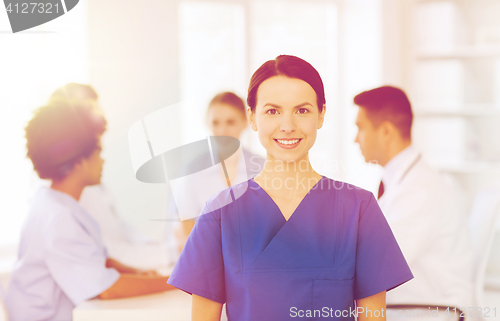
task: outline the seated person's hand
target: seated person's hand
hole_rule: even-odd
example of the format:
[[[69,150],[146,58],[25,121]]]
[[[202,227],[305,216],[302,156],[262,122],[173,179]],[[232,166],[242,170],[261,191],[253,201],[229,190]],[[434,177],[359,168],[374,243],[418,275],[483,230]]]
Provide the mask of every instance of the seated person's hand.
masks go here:
[[[155,270],[142,270],[138,269],[136,273],[137,275],[146,276],[160,276],[160,274]]]

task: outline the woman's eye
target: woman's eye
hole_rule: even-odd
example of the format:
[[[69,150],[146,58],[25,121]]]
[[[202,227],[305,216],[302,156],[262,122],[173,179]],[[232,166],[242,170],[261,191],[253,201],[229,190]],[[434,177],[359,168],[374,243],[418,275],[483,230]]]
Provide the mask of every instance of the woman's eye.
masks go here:
[[[277,114],[277,110],[275,109],[270,109],[265,112],[267,113],[273,115]]]
[[[307,110],[309,109],[304,108],[300,108],[299,110],[299,114],[304,114],[310,111]]]

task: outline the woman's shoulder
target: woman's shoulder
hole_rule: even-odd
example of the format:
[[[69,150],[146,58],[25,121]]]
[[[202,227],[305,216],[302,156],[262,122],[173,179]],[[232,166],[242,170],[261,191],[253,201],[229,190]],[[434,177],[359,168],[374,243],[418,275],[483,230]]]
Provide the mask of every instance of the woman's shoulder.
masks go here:
[[[378,204],[372,192],[369,191],[355,185],[342,181],[324,177],[323,181],[323,186],[324,194],[320,194],[318,198],[318,203],[325,199],[326,208],[334,215],[339,215],[344,223],[348,225],[355,222],[359,222],[364,213],[368,213],[377,208]]]
[[[54,190],[48,187],[40,187],[33,196],[30,200],[29,212],[35,217],[43,217],[44,219],[55,218],[62,216],[67,216],[68,209],[72,208],[76,202],[72,200],[70,196]]]
[[[220,217],[221,211],[227,209],[227,206],[235,202],[239,202],[249,187],[251,179],[245,181],[231,186],[226,188],[215,194],[205,202],[203,213],[212,213],[212,215]]]
[[[72,213],[75,209],[76,201],[72,201],[68,195],[65,195],[61,192],[53,190],[47,187],[41,187],[36,192],[31,199],[27,217],[23,224],[23,233],[28,235],[34,235],[38,233],[48,233],[48,231],[52,231],[56,225],[60,226],[64,226],[66,230],[71,228],[76,222],[74,216]]]

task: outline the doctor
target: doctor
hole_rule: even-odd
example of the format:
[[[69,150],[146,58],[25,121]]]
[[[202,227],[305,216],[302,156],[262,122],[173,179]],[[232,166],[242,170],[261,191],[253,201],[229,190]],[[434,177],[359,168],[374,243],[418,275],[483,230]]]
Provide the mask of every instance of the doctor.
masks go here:
[[[78,203],[84,187],[100,183],[103,161],[100,155],[100,137],[105,129],[106,121],[88,104],[70,104],[66,101],[58,101],[38,109],[26,127],[27,153],[41,179],[50,179],[51,187],[41,187],[31,201],[29,214],[23,228],[19,245],[18,257],[6,295],[5,304],[11,321],[60,320],[71,320],[73,307],[85,300],[96,297],[107,299],[133,296],[163,291],[173,288],[165,283],[169,277],[163,277],[151,272],[134,269],[108,257],[100,236],[98,224]]]
[[[267,152],[265,167],[256,177],[221,191],[205,203],[204,212],[197,220],[168,282],[192,295],[192,321],[220,320],[222,304],[226,303],[228,319],[242,321],[282,321],[305,317],[308,321],[335,317],[354,321],[355,317],[350,311],[370,310],[376,312],[358,314],[358,321],[385,321],[385,302],[386,292],[414,278],[372,193],[319,174],[311,166],[308,153],[316,141],[317,131],[322,127],[326,109],[323,83],[317,70],[307,62],[295,56],[281,55],[260,65],[251,78],[248,93],[248,114],[252,130],[257,131],[261,143]]]
[[[379,203],[414,275],[414,280],[387,293],[387,304],[425,304],[467,307],[471,304],[472,282],[472,253],[464,208],[455,190],[434,170],[424,161],[422,156],[411,143],[412,110],[406,94],[399,88],[384,86],[357,94],[353,101],[359,108],[356,120],[358,131],[355,141],[358,143],[366,162],[376,161],[384,170],[378,193]]]

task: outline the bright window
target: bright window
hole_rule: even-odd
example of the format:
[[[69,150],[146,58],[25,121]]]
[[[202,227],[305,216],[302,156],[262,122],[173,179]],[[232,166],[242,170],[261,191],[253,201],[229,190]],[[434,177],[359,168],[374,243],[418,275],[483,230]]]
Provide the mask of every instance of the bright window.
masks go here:
[[[337,106],[337,8],[334,1],[240,1],[236,3],[221,1],[204,2],[184,1],[180,3],[180,43],[182,100],[193,100],[193,106],[187,110],[183,118],[184,135],[194,135],[194,131],[206,131],[204,124],[205,112],[209,101],[216,94],[226,90],[235,92],[245,99],[249,80],[253,72],[263,63],[281,54],[289,54],[298,56],[309,62],[319,70],[325,85],[327,104],[333,111]],[[311,159],[317,170],[328,175],[333,174],[328,162],[339,141],[328,139],[328,147],[321,144],[327,142],[322,138],[332,136],[336,120],[332,115],[327,120],[322,130],[319,145],[311,153]],[[254,132],[248,131],[242,138],[243,144],[265,156],[265,151],[261,146]]]
[[[85,1],[61,17],[40,26],[15,34],[7,33],[1,34],[0,67],[2,75],[0,79],[0,145],[2,149],[0,164],[0,176],[2,180],[0,187],[0,247],[16,244],[27,212],[29,196],[38,180],[32,169],[32,164],[26,157],[24,128],[31,117],[33,110],[44,104],[55,89],[69,82],[77,82],[88,83],[89,79],[87,33],[86,18],[88,14]],[[11,30],[5,9],[0,11],[0,30]]]

